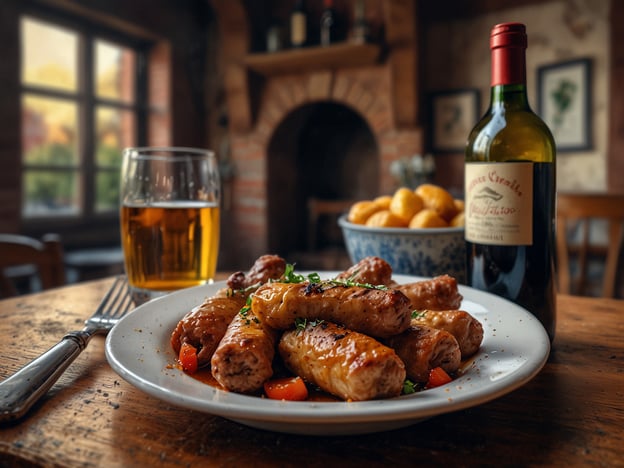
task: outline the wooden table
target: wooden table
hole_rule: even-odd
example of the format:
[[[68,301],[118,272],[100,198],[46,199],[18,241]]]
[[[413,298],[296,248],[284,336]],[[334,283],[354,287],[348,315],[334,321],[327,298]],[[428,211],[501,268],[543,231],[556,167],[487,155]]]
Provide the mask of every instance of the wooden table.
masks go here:
[[[148,396],[124,381],[109,367],[104,354],[104,338],[96,337],[44,399],[20,422],[0,425],[0,466],[177,466],[261,466],[412,466],[417,465],[482,466],[486,465],[541,466],[624,466],[624,301],[566,296],[560,296],[557,335],[549,361],[539,375],[520,389],[487,404],[434,418],[400,430],[363,436],[311,437],[280,434],[253,429],[221,418],[175,407]],[[84,283],[42,293],[0,301],[0,380],[5,378],[54,344],[69,330],[78,328],[99,302],[112,281],[108,279]]]

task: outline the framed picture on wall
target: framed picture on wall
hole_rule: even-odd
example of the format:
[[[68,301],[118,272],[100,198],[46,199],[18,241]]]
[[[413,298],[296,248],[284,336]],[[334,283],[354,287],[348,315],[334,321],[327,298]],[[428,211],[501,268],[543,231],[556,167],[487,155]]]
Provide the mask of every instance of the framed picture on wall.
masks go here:
[[[478,89],[461,89],[431,93],[430,98],[431,133],[430,138],[432,151],[441,153],[458,152],[463,152],[470,132],[479,118],[480,104],[480,94]]]
[[[591,59],[583,58],[539,67],[537,71],[538,97],[538,113],[553,132],[558,152],[568,152],[592,149],[591,89]]]

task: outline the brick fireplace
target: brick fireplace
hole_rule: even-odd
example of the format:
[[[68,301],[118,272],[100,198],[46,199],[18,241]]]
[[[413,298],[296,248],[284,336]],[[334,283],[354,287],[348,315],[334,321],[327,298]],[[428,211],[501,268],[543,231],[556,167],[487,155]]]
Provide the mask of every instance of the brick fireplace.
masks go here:
[[[230,158],[235,168],[234,177],[225,182],[229,200],[223,211],[221,264],[244,269],[263,253],[277,253],[305,268],[317,268],[312,264],[307,265],[301,259],[320,258],[324,240],[331,245],[331,226],[315,231],[310,224],[311,204],[320,200],[320,207],[329,206],[328,215],[353,201],[393,192],[397,185],[390,172],[390,164],[399,158],[423,151],[422,130],[416,123],[418,106],[415,59],[416,47],[404,42],[394,52],[383,55],[379,46],[331,46],[328,50],[286,51],[275,57],[254,57],[241,50],[235,54],[236,45],[230,42],[225,77],[230,128]],[[397,12],[391,8],[395,2],[388,2],[388,15]],[[226,19],[232,11],[220,11]]]

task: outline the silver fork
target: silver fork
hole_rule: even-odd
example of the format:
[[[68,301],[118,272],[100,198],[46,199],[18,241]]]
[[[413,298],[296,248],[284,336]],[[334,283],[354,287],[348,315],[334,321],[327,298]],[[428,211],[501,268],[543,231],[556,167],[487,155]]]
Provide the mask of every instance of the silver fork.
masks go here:
[[[14,420],[22,417],[53,385],[69,366],[86,347],[92,337],[97,334],[105,334],[132,308],[133,302],[129,293],[125,276],[119,276],[102,300],[95,313],[86,321],[84,329],[66,334],[59,343],[8,378],[0,383],[0,422]]]

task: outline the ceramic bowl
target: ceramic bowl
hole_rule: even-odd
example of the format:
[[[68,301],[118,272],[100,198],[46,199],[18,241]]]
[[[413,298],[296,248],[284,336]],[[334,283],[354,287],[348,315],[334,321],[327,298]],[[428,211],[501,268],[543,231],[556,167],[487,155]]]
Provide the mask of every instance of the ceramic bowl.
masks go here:
[[[411,229],[407,228],[379,228],[350,223],[344,214],[338,221],[343,233],[345,244],[351,261],[355,263],[368,256],[377,256],[386,260],[392,267],[394,273],[430,277],[445,274],[455,277],[459,283],[465,283],[465,262],[464,227],[432,228]]]

